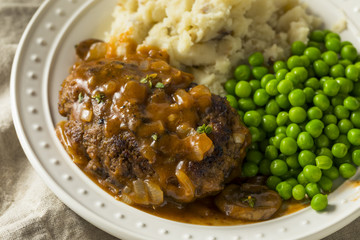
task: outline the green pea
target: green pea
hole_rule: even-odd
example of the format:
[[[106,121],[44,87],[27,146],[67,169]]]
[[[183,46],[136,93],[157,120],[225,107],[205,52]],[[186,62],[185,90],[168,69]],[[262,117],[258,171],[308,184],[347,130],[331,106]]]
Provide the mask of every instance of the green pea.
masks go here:
[[[287,179],[284,181],[288,183],[293,187],[296,186],[298,183],[296,179],[292,177]]]
[[[298,56],[291,56],[287,61],[287,66],[289,70],[290,68],[290,70],[296,67],[301,67],[303,66],[303,62],[301,58]]]
[[[293,87],[293,83],[292,81],[288,79],[283,79],[285,80],[281,80],[277,86],[277,89],[279,93],[286,94],[290,93],[294,86]]]
[[[351,113],[350,119],[351,121],[356,128],[360,128],[360,111],[355,111]]]
[[[236,99],[233,95],[226,95],[226,98],[230,105],[232,107],[236,109],[238,108],[238,103]]]
[[[267,132],[271,132],[275,131],[276,127],[277,127],[276,120],[275,116],[271,115],[266,115],[262,117],[262,126],[263,130]]]
[[[261,66],[264,62],[264,58],[262,54],[263,53],[257,52],[253,53],[253,54],[249,56],[248,61],[251,66]]]
[[[316,164],[315,160],[316,156],[314,153],[308,150],[304,150],[300,152],[298,156],[298,161],[301,167],[303,168],[308,165],[314,165]]]
[[[235,95],[235,87],[237,83],[237,81],[233,79],[229,79],[231,80],[226,81],[224,87],[227,93],[231,95]]]
[[[246,155],[246,159],[248,162],[252,162],[256,164],[260,164],[259,163],[263,158],[263,154],[259,151],[255,150],[251,150],[249,151],[248,151]]]
[[[314,90],[312,88],[308,87],[305,87],[303,91],[305,95],[306,103],[312,103],[313,101],[314,96],[316,95]]]
[[[298,147],[303,150],[307,150],[312,148],[314,145],[314,141],[311,135],[307,132],[301,132],[298,137],[297,140]]]
[[[280,147],[281,140],[286,137],[286,135],[282,133],[279,134],[278,134],[274,137],[273,141],[273,145],[277,148],[279,149]],[[270,160],[272,160],[271,158]]]
[[[258,167],[255,163],[251,162],[245,162],[242,167],[242,172],[243,176],[248,177],[253,177],[257,175],[258,171]]]
[[[300,89],[296,89],[292,91],[291,91],[288,97],[289,99],[290,104],[295,107],[299,107],[305,104],[306,99],[305,96],[304,92]]]
[[[287,127],[283,126],[278,126],[280,127],[277,127],[275,131],[275,135],[281,134],[281,133],[286,135],[286,131]]]
[[[282,126],[286,125],[289,120],[289,116],[287,112],[280,112],[277,116],[276,121],[278,126]]]
[[[304,54],[306,56],[309,58],[310,62],[314,62],[319,59],[321,58],[321,53],[319,49],[314,47],[307,47],[309,48],[305,49]]]
[[[312,135],[311,136],[315,138],[319,137],[322,133],[324,126],[323,122],[318,119],[315,119],[310,121],[306,124],[305,128],[308,133]]]
[[[302,41],[296,41],[292,43],[291,48],[292,55],[297,55],[299,56],[303,54],[306,48],[305,42],[304,44]]]
[[[296,67],[292,69],[291,72],[294,73],[295,77],[297,78],[299,82],[303,83],[304,82],[308,79],[308,72],[305,67]]]
[[[280,94],[278,95],[277,95],[275,99],[279,106],[283,109],[288,109],[290,107],[290,103],[288,99],[288,96],[284,94]]]
[[[354,86],[354,85],[352,81],[346,78],[340,77],[339,77],[335,79],[340,86],[340,88],[339,93],[343,94],[347,94],[351,92],[352,90],[353,92]]]
[[[326,95],[320,94],[319,94],[315,96],[313,100],[314,105],[318,107],[323,111],[328,110],[326,109],[330,106],[330,102]]]
[[[359,75],[360,74],[359,70],[356,66],[352,65],[348,65],[345,70],[345,74],[346,78],[347,78],[353,81],[358,81]]]
[[[242,98],[246,98],[250,96],[252,91],[252,89],[249,83],[250,82],[244,81],[240,81],[236,84],[235,89],[235,93],[238,97]]]
[[[349,153],[344,156],[346,157],[340,158],[335,158],[334,161],[335,166],[339,167],[340,166],[345,163],[351,163],[352,161],[352,157],[350,153]]]
[[[295,200],[301,200],[305,198],[305,189],[303,185],[299,184],[297,184],[297,185],[293,187],[292,191],[292,195]]]
[[[301,61],[302,59],[303,65],[305,68],[309,68],[311,63],[310,64],[310,60],[307,56],[303,55],[301,56],[300,57]],[[313,77],[315,75],[310,71],[308,71],[308,75],[309,77]]]
[[[271,173],[275,176],[279,176],[279,177],[287,173],[288,171],[288,167],[285,161],[278,159],[271,161],[270,169]]]
[[[285,182],[281,182],[276,186],[276,190],[283,199],[286,200],[290,199],[292,196],[292,186],[288,183],[284,181]]]
[[[347,136],[350,143],[356,146],[360,146],[360,129],[352,129],[348,132]]]
[[[272,176],[268,177],[268,178],[266,182],[266,184],[270,189],[275,190],[277,185],[280,183],[281,183],[281,179],[279,177],[275,176]]]
[[[314,183],[318,182],[320,179],[322,175],[321,169],[316,166],[311,165],[307,165],[303,168],[303,172],[305,177],[309,182]]]
[[[319,156],[315,158],[316,166],[320,169],[326,169],[324,170],[331,168],[333,163],[333,162],[330,157],[326,156]]]
[[[323,148],[317,149],[316,154],[319,156],[326,156],[330,158],[331,159],[333,159],[333,157],[332,153],[330,149],[325,147],[321,147]]]
[[[270,100],[266,106],[265,110],[267,114],[277,116],[277,115],[280,111],[280,108],[277,102],[273,99],[271,100]]]
[[[360,105],[360,101],[356,98],[351,96],[347,96],[349,97],[345,98],[344,103],[344,107],[349,110],[353,111],[357,111],[355,110],[359,109]]]
[[[252,142],[260,142],[264,139],[265,135],[263,132],[263,130],[258,129],[260,128],[253,127],[249,127],[249,130],[251,134],[252,138]]]
[[[260,151],[265,152],[266,148],[269,144],[269,140],[267,139],[265,139],[259,143],[259,147]]]
[[[328,75],[328,74],[330,70],[328,65],[322,60],[316,60],[313,65],[316,76],[321,77]]]
[[[312,198],[311,202],[311,206],[314,210],[319,211],[320,211],[324,210],[327,206],[328,204],[327,195],[324,195],[319,193]]]
[[[260,81],[261,84],[261,87],[265,89],[267,84],[272,80],[276,80],[274,75],[272,74],[268,74],[264,75],[261,79],[261,83]]]
[[[352,122],[348,119],[343,119],[339,121],[338,126],[340,133],[345,134],[347,134],[349,130],[350,130],[355,127],[354,126]]]
[[[239,110],[240,109],[244,111],[248,111],[257,109],[255,104],[251,98],[240,98],[238,101]]]
[[[240,119],[243,119],[244,118],[244,114],[245,114],[243,111],[239,110],[237,110],[237,112],[240,117]]]
[[[320,30],[315,30],[310,33],[310,37],[309,37],[311,41],[322,42],[324,42],[325,36],[325,35],[324,31]]]
[[[261,82],[258,80],[250,80],[249,83],[251,87],[252,91],[252,94],[256,92],[255,91],[261,88]]]
[[[349,110],[342,105],[339,105],[334,108],[334,112],[337,118],[340,119],[346,119],[350,117],[350,113]]]
[[[235,70],[234,73],[235,78],[239,81],[244,80],[249,80],[251,75],[251,70],[249,66],[247,65],[242,65],[238,66]]]
[[[331,140],[334,140],[338,138],[340,134],[339,127],[338,129],[337,125],[333,124],[330,124],[326,126],[324,130],[325,135]],[[351,142],[350,139],[349,141]],[[359,136],[360,138],[360,135]]]
[[[277,72],[282,69],[287,69],[287,64],[283,61],[276,61],[273,66],[274,70],[274,72]]]
[[[339,172],[342,177],[346,179],[350,178],[355,175],[356,171],[356,169],[352,164],[348,163],[345,163],[341,164],[339,168]]]
[[[289,80],[292,81],[293,85],[295,86],[299,84],[300,82],[300,81],[296,75],[292,72],[290,72],[285,75],[285,80]]]
[[[323,113],[321,109],[315,106],[316,107],[312,107],[308,109],[307,114],[309,120],[320,119],[323,117]]]
[[[271,161],[267,159],[264,159],[260,161],[259,166],[259,173],[265,176],[267,176],[271,174],[270,169],[270,167]],[[279,182],[281,181],[279,178]],[[274,188],[275,190],[275,187]]]
[[[325,47],[329,50],[333,51],[337,53],[340,53],[341,47],[341,41],[339,39],[335,38],[330,38],[332,39],[328,39],[325,43]]]
[[[346,135],[344,134],[342,135],[340,135],[335,141],[335,143],[339,143],[346,144],[344,145],[348,148],[346,149],[350,149],[351,145],[351,144],[348,140]]]
[[[286,133],[287,137],[291,137],[295,139],[297,139],[298,136],[301,131],[300,126],[294,123],[290,124],[289,124],[286,130]]]
[[[346,59],[352,62],[354,62],[357,58],[357,51],[355,47],[351,45],[348,45],[344,46],[341,50],[341,57],[344,59]]]
[[[301,123],[305,121],[306,117],[306,112],[303,108],[299,107],[292,107],[289,112],[289,119],[294,123]]]
[[[322,170],[324,176],[325,176],[332,180],[336,180],[339,176],[339,172],[337,168],[334,166],[330,167],[332,168],[326,170]]]
[[[335,64],[337,65],[332,66],[330,70],[330,76],[334,78],[343,77],[345,76],[345,70],[344,66],[340,64]]]
[[[252,126],[257,127],[259,126],[262,120],[261,115],[256,111],[252,110],[247,112],[246,112],[243,119],[245,124],[248,126]]]
[[[351,61],[346,59],[343,59],[338,62],[345,67],[345,68],[353,63]]]
[[[277,158],[278,156],[278,151],[276,147],[272,145],[270,145],[266,147],[265,153],[265,157],[270,160],[273,160]]]
[[[252,75],[256,78],[255,79],[259,80],[268,73],[268,69],[265,67],[253,67],[252,71]]]
[[[289,156],[295,154],[297,150],[297,146],[298,147],[296,142],[295,139],[294,139],[290,137],[283,138],[280,144],[280,149],[281,153],[282,153]]]
[[[319,190],[318,184],[314,183],[310,182],[312,183],[308,183],[305,188],[305,190],[307,194],[310,198],[313,198],[315,195],[320,193],[320,188]]]
[[[305,86],[308,87],[313,88],[311,89],[318,90],[320,87],[320,83],[318,79],[314,77],[313,77],[309,79],[305,82]]]
[[[311,41],[309,41],[307,46],[309,47],[313,47],[319,49],[319,50],[323,48],[323,45],[317,42]]]
[[[340,86],[336,80],[330,79],[331,80],[327,80],[324,82],[323,89],[324,93],[328,96],[333,96],[337,95],[340,89]]]
[[[286,69],[280,69],[280,70],[276,72],[275,76],[278,81],[280,81],[284,79],[285,79],[286,75],[288,72],[288,70]]]
[[[333,124],[337,124],[337,119],[335,115],[331,114],[326,114],[323,118],[322,120],[325,125]]]
[[[318,184],[322,190],[326,192],[330,192],[332,188],[333,184],[332,180],[329,178],[325,176],[322,176],[318,183]]]
[[[328,137],[324,134],[321,134],[320,136],[315,139],[315,144],[318,148],[327,147],[330,145],[330,141]]]
[[[352,153],[352,159],[353,163],[357,165],[358,166],[360,166],[360,150],[354,150]]]
[[[326,34],[325,38],[325,42],[332,38],[337,38],[335,39],[341,40],[340,36],[338,36],[340,35],[332,32],[330,32]]]
[[[302,171],[298,174],[297,179],[298,181],[301,185],[306,186],[309,182],[306,178],[303,171]]]
[[[298,161],[298,154],[294,154],[292,155],[287,157],[286,160],[285,160],[288,166],[293,169],[296,169],[300,167],[300,165]]]
[[[327,65],[332,66],[338,63],[338,57],[337,53],[336,53],[333,51],[328,51],[324,53],[323,52],[322,57],[324,61]]]
[[[254,103],[258,106],[262,106],[266,105],[266,104],[268,101],[270,97],[266,91],[264,90],[266,89],[259,89],[255,91],[253,98]]]

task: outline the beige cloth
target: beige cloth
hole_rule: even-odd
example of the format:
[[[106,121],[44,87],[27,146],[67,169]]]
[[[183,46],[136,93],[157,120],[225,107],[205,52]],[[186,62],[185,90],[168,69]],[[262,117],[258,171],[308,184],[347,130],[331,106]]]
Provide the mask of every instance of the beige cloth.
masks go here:
[[[9,90],[10,72],[12,62],[17,45],[24,29],[29,20],[43,0],[0,0],[0,107],[1,111],[0,118],[0,239],[57,239],[80,239],[109,240],[115,238],[93,226],[78,216],[61,202],[47,187],[30,165],[21,148],[15,132],[11,117]],[[332,235],[325,240],[359,239],[360,233],[360,218],[356,221]]]

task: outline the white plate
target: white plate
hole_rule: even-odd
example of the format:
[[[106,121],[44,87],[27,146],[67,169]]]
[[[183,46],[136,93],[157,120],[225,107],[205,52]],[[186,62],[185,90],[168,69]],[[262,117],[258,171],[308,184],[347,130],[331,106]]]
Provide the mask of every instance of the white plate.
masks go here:
[[[346,182],[329,196],[329,211],[318,213],[309,208],[287,216],[261,223],[241,226],[217,227],[202,226],[180,223],[159,218],[140,211],[115,200],[84,175],[72,162],[56,137],[54,131],[55,124],[61,119],[57,111],[58,92],[61,84],[74,60],[74,45],[82,40],[92,37],[102,38],[104,29],[110,28],[111,14],[117,0],[49,0],[44,3],[31,21],[25,32],[20,44],[14,61],[11,82],[11,98],[14,122],[18,136],[26,154],[31,163],[51,189],[65,204],[85,219],[108,233],[123,239],[205,239],[228,239],[319,239],[341,228],[360,215],[360,187],[353,187],[350,182]],[[358,29],[351,23],[360,21],[360,5],[358,0],[337,1],[321,0],[313,1],[307,0],[311,10],[325,20],[327,27],[330,27],[342,18],[346,18],[348,22],[348,30],[341,34],[344,39],[353,41],[359,49],[360,43]],[[352,179],[360,179],[359,173]]]

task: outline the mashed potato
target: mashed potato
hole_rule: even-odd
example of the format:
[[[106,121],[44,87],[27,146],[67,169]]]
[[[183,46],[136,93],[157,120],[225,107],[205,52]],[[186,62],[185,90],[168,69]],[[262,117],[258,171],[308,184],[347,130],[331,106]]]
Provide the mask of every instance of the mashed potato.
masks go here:
[[[307,13],[306,8],[296,0],[137,0],[120,0],[114,12],[114,20],[111,31],[108,35],[108,41],[114,41],[125,33],[139,45],[149,45],[159,47],[168,51],[171,64],[176,67],[194,74],[196,83],[207,85],[215,94],[225,94],[222,84],[232,75],[233,69],[238,65],[246,62],[248,56],[255,51],[262,51],[267,61],[284,58],[289,54],[290,43],[297,40],[306,41],[309,33],[312,29],[319,27],[320,23],[319,19]],[[117,55],[123,54],[123,48],[120,44],[117,48]]]

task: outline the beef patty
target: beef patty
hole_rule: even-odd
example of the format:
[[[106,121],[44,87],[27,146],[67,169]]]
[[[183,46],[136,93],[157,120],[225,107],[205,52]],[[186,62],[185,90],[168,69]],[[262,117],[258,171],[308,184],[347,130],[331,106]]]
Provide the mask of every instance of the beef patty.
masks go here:
[[[70,74],[63,83],[59,98],[59,113],[68,119],[59,123],[56,129],[58,137],[73,160],[83,171],[90,175],[104,188],[117,196],[126,203],[146,205],[163,205],[169,200],[184,203],[220,192],[228,181],[239,175],[246,148],[250,143],[250,134],[247,128],[242,124],[236,111],[230,107],[225,98],[210,93],[208,87],[192,84],[193,76],[170,66],[166,52],[151,48],[144,48],[120,58],[105,57],[89,60],[80,60],[72,69]]]

